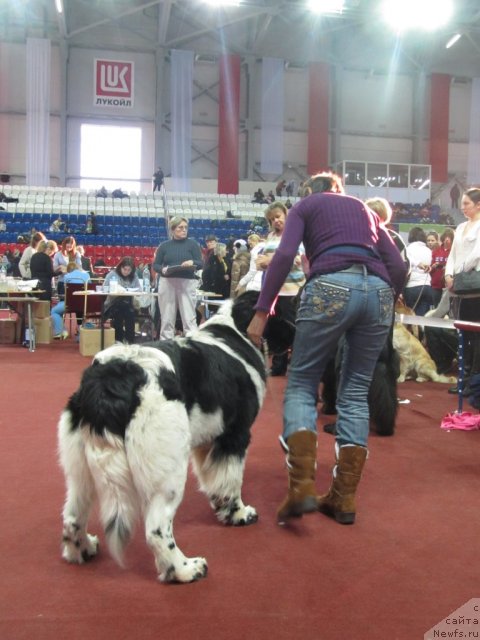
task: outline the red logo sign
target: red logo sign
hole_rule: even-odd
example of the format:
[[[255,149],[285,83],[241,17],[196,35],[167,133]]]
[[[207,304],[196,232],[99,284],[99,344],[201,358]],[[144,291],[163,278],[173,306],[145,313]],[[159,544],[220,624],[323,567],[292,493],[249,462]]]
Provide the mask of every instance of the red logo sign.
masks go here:
[[[106,60],[95,59],[95,104],[102,106],[120,106],[129,107],[133,106],[133,73],[134,71],[133,62]]]

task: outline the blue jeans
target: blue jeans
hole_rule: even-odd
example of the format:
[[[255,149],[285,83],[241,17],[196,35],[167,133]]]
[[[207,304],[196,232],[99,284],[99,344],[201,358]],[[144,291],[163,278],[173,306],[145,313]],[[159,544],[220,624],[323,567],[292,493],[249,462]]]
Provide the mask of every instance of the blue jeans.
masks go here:
[[[296,332],[284,403],[284,440],[303,427],[316,432],[318,387],[328,361],[335,356],[340,338],[344,335],[346,340],[337,395],[337,441],[341,445],[350,443],[365,446],[368,438],[369,426],[368,394],[374,369],[392,323],[394,299],[392,288],[380,278],[369,274],[363,266],[359,265],[352,270],[314,276],[306,285],[302,295],[296,323]]]
[[[51,315],[53,322],[54,330],[54,335],[58,335],[62,333],[64,326],[63,316],[65,309],[65,302],[60,300],[51,310]]]

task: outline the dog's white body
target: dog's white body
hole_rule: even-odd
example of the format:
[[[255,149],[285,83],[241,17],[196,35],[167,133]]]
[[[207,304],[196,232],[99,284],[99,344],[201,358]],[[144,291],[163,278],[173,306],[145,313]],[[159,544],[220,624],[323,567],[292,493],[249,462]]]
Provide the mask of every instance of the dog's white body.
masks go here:
[[[416,382],[430,381],[444,383],[455,383],[457,378],[438,374],[435,363],[421,342],[401,323],[394,323],[393,340],[393,344],[400,357],[400,374],[398,378],[398,382],[403,382],[408,378],[416,378]]]
[[[264,363],[256,348],[236,329],[227,307],[191,336],[155,346],[116,345],[99,353],[84,374],[80,387],[70,400],[58,424],[60,459],[66,477],[67,497],[64,509],[63,556],[69,562],[82,563],[97,553],[98,538],[87,533],[87,520],[96,494],[100,502],[101,516],[111,554],[121,565],[123,548],[130,537],[138,517],[143,516],[146,539],[153,552],[160,581],[189,582],[207,575],[207,563],[203,557],[186,558],[176,545],[173,534],[173,518],[183,496],[190,456],[202,491],[206,493],[220,521],[231,525],[246,525],[258,520],[255,508],[243,504],[241,494],[245,456],[250,436],[249,431],[263,400],[265,385]],[[197,387],[191,385],[192,369],[198,368]]]

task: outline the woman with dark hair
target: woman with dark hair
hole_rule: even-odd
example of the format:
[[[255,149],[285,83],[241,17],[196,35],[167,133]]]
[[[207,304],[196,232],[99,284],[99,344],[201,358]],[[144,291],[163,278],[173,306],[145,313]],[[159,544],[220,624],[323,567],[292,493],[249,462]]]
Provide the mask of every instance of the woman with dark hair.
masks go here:
[[[57,292],[59,296],[63,296],[65,291],[64,282],[64,276],[67,271],[67,264],[72,261],[76,262],[80,269],[82,268],[81,255],[77,250],[75,238],[72,236],[67,236],[62,240],[60,250],[55,255],[53,261],[53,266],[56,277],[58,275],[57,284]]]
[[[133,303],[133,297],[129,296],[118,296],[109,295],[106,300],[105,305],[105,316],[111,318],[113,326],[115,330],[115,340],[118,342],[126,342],[130,344],[134,342],[135,334],[135,309]],[[136,273],[134,260],[130,257],[123,257],[114,269],[107,274],[104,283],[104,287],[110,289],[112,280],[117,280],[117,292],[124,292],[130,289],[140,290],[140,282]]]
[[[52,297],[52,280],[54,273],[51,256],[58,250],[56,242],[44,240],[39,243],[36,251],[32,256],[30,263],[30,269],[32,278],[39,280],[38,287],[44,293],[39,293],[37,297],[41,300],[46,300],[50,301]]]
[[[448,290],[454,294],[453,287],[453,276],[463,271],[480,270],[480,187],[473,187],[464,192],[461,202],[461,209],[467,221],[458,225],[455,231],[454,238],[445,269],[445,283]],[[464,394],[469,396],[470,390],[468,380],[474,375],[480,373],[480,332],[464,332],[465,344],[464,363],[466,384]],[[453,313],[456,319],[475,322],[480,322],[480,297],[466,297],[454,295],[452,303]]]
[[[355,519],[355,494],[367,455],[369,424],[368,394],[375,367],[393,321],[394,299],[401,293],[404,283],[406,268],[398,250],[378,216],[359,200],[343,194],[337,177],[330,174],[320,174],[307,181],[303,199],[290,209],[280,243],[268,268],[256,308],[256,313],[247,330],[251,340],[259,346],[274,301],[290,270],[299,245],[303,242],[310,267],[308,280],[302,292],[297,315],[295,336],[284,402],[282,446],[287,453],[288,493],[277,513],[278,524],[283,524],[290,518],[318,510],[332,517],[341,524],[352,524]],[[335,355],[339,341],[343,336],[345,343],[337,399],[336,448],[336,464],[329,493],[318,497],[315,485],[317,446],[317,414],[318,388],[327,364]]]
[[[432,258],[432,251],[428,247],[426,243],[426,235],[424,230],[420,227],[413,227],[410,231],[408,236],[407,255],[410,265],[410,274],[404,290],[404,298],[406,305],[412,309],[416,315],[423,316],[428,312],[432,305],[432,295],[430,269]]]

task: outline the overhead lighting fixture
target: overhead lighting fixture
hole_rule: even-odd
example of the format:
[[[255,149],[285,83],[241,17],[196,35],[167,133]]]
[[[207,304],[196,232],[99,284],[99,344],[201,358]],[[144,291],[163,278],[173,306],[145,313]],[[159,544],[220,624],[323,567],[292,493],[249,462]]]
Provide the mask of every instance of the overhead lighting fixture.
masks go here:
[[[452,47],[462,36],[462,34],[460,33],[456,33],[449,39],[445,46],[446,49],[448,49]]]
[[[63,12],[63,1],[61,0],[55,0],[55,4],[57,12],[60,14],[64,13]]]
[[[453,4],[452,0],[384,0],[382,7],[383,18],[397,31],[404,31],[410,29],[420,29],[432,31],[446,24],[453,14]]]
[[[210,5],[215,7],[230,6],[239,6],[240,4],[240,0],[204,0],[206,3]]]
[[[344,0],[309,0],[307,5],[311,12],[320,14],[325,13],[335,13],[342,14],[344,7]]]

